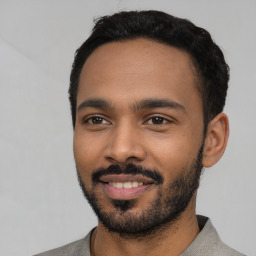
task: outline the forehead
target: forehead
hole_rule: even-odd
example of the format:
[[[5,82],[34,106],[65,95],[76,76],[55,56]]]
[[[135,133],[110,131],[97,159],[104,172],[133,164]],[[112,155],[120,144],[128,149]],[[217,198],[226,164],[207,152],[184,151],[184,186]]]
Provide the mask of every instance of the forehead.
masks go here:
[[[135,39],[119,42],[113,42],[105,44],[97,48],[89,57],[84,64],[80,77],[78,92],[77,103],[87,98],[103,97],[108,98],[115,97],[124,100],[139,100],[142,98],[153,98],[151,97],[161,98],[169,96],[177,101],[183,100],[181,98],[189,98],[192,92],[199,102],[196,87],[197,79],[194,65],[189,54],[183,50],[147,39]]]

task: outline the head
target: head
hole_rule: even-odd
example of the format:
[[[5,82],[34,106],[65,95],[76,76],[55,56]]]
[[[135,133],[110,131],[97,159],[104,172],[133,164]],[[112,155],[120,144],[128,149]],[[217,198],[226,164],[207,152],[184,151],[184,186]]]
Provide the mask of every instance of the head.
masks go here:
[[[177,18],[161,12],[153,11],[144,11],[140,12],[124,12],[98,19],[91,35],[77,51],[72,70],[69,90],[74,130],[74,152],[80,184],[86,197],[98,216],[101,224],[111,231],[124,235],[136,237],[161,230],[175,222],[185,214],[191,214],[195,209],[195,200],[201,172],[203,166],[208,167],[217,162],[223,153],[227,142],[228,128],[227,118],[222,112],[225,102],[228,78],[228,69],[221,51],[211,38],[208,32],[186,20]]]
[[[81,46],[76,52],[75,59],[72,68],[70,79],[69,96],[71,107],[73,126],[74,128],[76,119],[77,95],[80,75],[84,64],[86,60],[92,53],[96,49],[100,46],[107,43],[139,38],[145,38],[184,50],[189,54],[193,62],[198,80],[196,85],[201,97],[203,105],[205,129],[210,120],[223,111],[227,93],[229,77],[229,68],[225,61],[223,54],[219,47],[213,41],[210,34],[204,29],[196,26],[188,20],[175,17],[160,11],[132,11],[117,13],[111,16],[105,16],[97,20],[91,35]]]

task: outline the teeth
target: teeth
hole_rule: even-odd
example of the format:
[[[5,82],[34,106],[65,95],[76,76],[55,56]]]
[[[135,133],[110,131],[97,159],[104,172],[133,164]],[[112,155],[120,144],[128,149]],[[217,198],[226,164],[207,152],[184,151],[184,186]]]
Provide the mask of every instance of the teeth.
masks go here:
[[[142,186],[143,184],[143,182],[131,181],[133,182],[109,182],[109,185],[113,186],[117,188],[136,188],[134,187]]]
[[[123,188],[123,183],[117,183],[114,185],[118,188]]]
[[[124,188],[132,188],[133,186],[132,187],[132,182],[125,182],[123,185]]]
[[[139,186],[138,182],[134,181],[132,183],[132,187],[138,187]]]

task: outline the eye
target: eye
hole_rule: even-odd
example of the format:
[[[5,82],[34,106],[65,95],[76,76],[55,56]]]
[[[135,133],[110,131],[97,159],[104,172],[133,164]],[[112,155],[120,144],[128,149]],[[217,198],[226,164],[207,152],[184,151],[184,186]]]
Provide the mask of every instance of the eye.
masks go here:
[[[157,125],[161,125],[172,122],[163,117],[159,116],[153,116],[155,117],[150,117],[152,118],[148,119],[147,123],[150,124]]]
[[[90,117],[84,120],[84,124],[85,123],[92,125],[101,125],[110,124],[109,122],[102,117],[98,116],[93,116],[91,117]]]

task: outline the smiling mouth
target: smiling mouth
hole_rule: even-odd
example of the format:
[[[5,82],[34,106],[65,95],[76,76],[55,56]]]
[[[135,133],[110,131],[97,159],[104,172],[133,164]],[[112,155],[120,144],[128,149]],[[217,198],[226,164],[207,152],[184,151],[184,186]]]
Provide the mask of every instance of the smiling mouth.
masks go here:
[[[108,184],[111,186],[118,188],[136,188],[140,186],[143,186],[143,182],[131,181],[127,182],[109,182]]]
[[[113,174],[111,175],[106,175],[100,178],[100,182],[106,183],[117,188],[133,188],[141,186],[156,183],[151,178],[145,177],[141,175],[123,174]]]
[[[117,175],[109,175],[103,176],[100,180],[100,182],[103,186],[104,191],[107,196],[108,197],[112,199],[127,200],[135,198],[139,196],[151,187],[151,185],[155,184],[155,183],[152,179],[145,177],[141,175],[135,175],[119,174]]]

